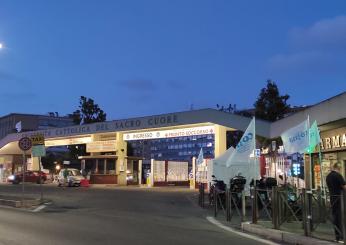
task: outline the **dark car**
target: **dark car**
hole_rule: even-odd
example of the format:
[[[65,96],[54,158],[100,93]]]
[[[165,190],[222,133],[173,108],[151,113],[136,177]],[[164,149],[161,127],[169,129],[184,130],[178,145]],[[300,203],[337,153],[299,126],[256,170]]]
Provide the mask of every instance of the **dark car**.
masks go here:
[[[24,181],[26,182],[30,182],[39,184],[40,183],[44,183],[47,179],[47,174],[41,171],[26,171],[25,173],[25,177]],[[8,182],[10,182],[14,184],[18,184],[23,181],[23,173],[16,173],[18,174],[10,175],[8,178]]]

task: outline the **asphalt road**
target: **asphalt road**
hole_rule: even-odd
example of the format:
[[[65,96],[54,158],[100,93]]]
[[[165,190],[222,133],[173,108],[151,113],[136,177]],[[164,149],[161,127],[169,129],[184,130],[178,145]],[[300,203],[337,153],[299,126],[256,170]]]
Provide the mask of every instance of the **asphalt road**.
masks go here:
[[[225,231],[210,223],[206,219],[207,214],[193,203],[193,195],[197,194],[187,189],[167,188],[156,188],[152,189],[133,187],[73,188],[59,188],[54,185],[43,185],[44,197],[52,200],[52,203],[42,210],[36,213],[9,208],[0,207],[0,244],[12,245],[23,244],[27,245],[70,244],[148,244],[152,245],[161,244],[259,244],[259,242]],[[21,193],[21,185],[0,185],[0,195],[12,195]],[[26,187],[31,196],[39,197],[39,186],[34,184]]]

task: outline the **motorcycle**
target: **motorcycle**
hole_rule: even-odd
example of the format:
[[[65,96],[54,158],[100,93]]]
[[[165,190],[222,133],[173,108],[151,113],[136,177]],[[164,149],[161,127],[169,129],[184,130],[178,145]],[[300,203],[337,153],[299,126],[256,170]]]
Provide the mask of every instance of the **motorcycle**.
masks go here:
[[[215,176],[213,175],[212,174],[213,179],[212,182],[213,182],[210,187],[209,194],[209,205],[215,205],[215,202],[218,196],[222,206],[225,207],[226,199],[226,184],[221,180],[217,180]]]
[[[241,176],[236,176],[230,179],[230,184],[231,202],[231,207],[233,208],[238,207],[236,208],[241,208],[242,204],[242,193],[245,187],[246,181],[245,177]]]

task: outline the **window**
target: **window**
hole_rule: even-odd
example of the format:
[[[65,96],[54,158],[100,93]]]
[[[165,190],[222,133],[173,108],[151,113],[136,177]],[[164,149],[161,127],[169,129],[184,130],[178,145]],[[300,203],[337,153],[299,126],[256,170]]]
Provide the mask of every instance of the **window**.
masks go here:
[[[115,159],[107,159],[106,166],[106,174],[115,174]]]

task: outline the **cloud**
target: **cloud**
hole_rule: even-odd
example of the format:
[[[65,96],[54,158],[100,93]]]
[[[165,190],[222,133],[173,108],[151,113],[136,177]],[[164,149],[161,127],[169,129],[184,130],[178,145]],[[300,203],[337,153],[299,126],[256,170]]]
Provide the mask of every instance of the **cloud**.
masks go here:
[[[185,85],[187,84],[180,83],[182,82],[174,81],[167,81],[167,83],[166,84],[169,89],[174,89],[179,90],[187,86]]]
[[[34,99],[38,98],[38,95],[34,93],[28,92],[20,92],[16,93],[15,92],[11,93],[0,93],[0,98],[4,101],[23,101],[28,100],[30,101]]]
[[[13,74],[7,72],[1,71],[0,72],[0,81],[3,82],[7,82],[11,81],[12,83],[21,84],[25,84],[26,82],[25,80]]]
[[[346,50],[346,16],[338,16],[331,19],[326,19],[318,21],[311,26],[306,28],[295,28],[290,31],[289,36],[290,41],[293,45],[301,48],[310,49],[324,49],[332,50],[341,48]]]
[[[289,54],[279,54],[271,58],[268,62],[268,66],[273,70],[281,72],[290,72],[311,73],[320,74],[333,73],[344,70],[346,64],[346,60],[342,57],[340,57],[328,52],[314,51],[309,51],[305,52],[300,52]]]
[[[128,80],[120,82],[120,85],[126,88],[131,90],[143,92],[144,91],[151,91],[156,90],[158,89],[158,85],[153,82],[152,80],[138,79],[134,79],[132,80]]]
[[[188,84],[173,80],[164,81],[158,82],[154,82],[153,80],[147,79],[133,79],[131,80],[121,81],[119,84],[124,88],[131,90],[135,92],[142,92],[140,93],[147,92],[145,93],[155,92],[160,89],[163,93],[164,92],[168,89],[169,90],[179,90],[188,86]]]
[[[267,63],[270,73],[275,73],[300,74],[304,73],[308,74],[321,75],[339,74],[346,75],[346,16],[339,16],[334,18],[321,20],[316,22],[309,27],[301,28],[295,28],[290,31],[288,37],[290,48],[288,52],[275,55],[269,59]]]

